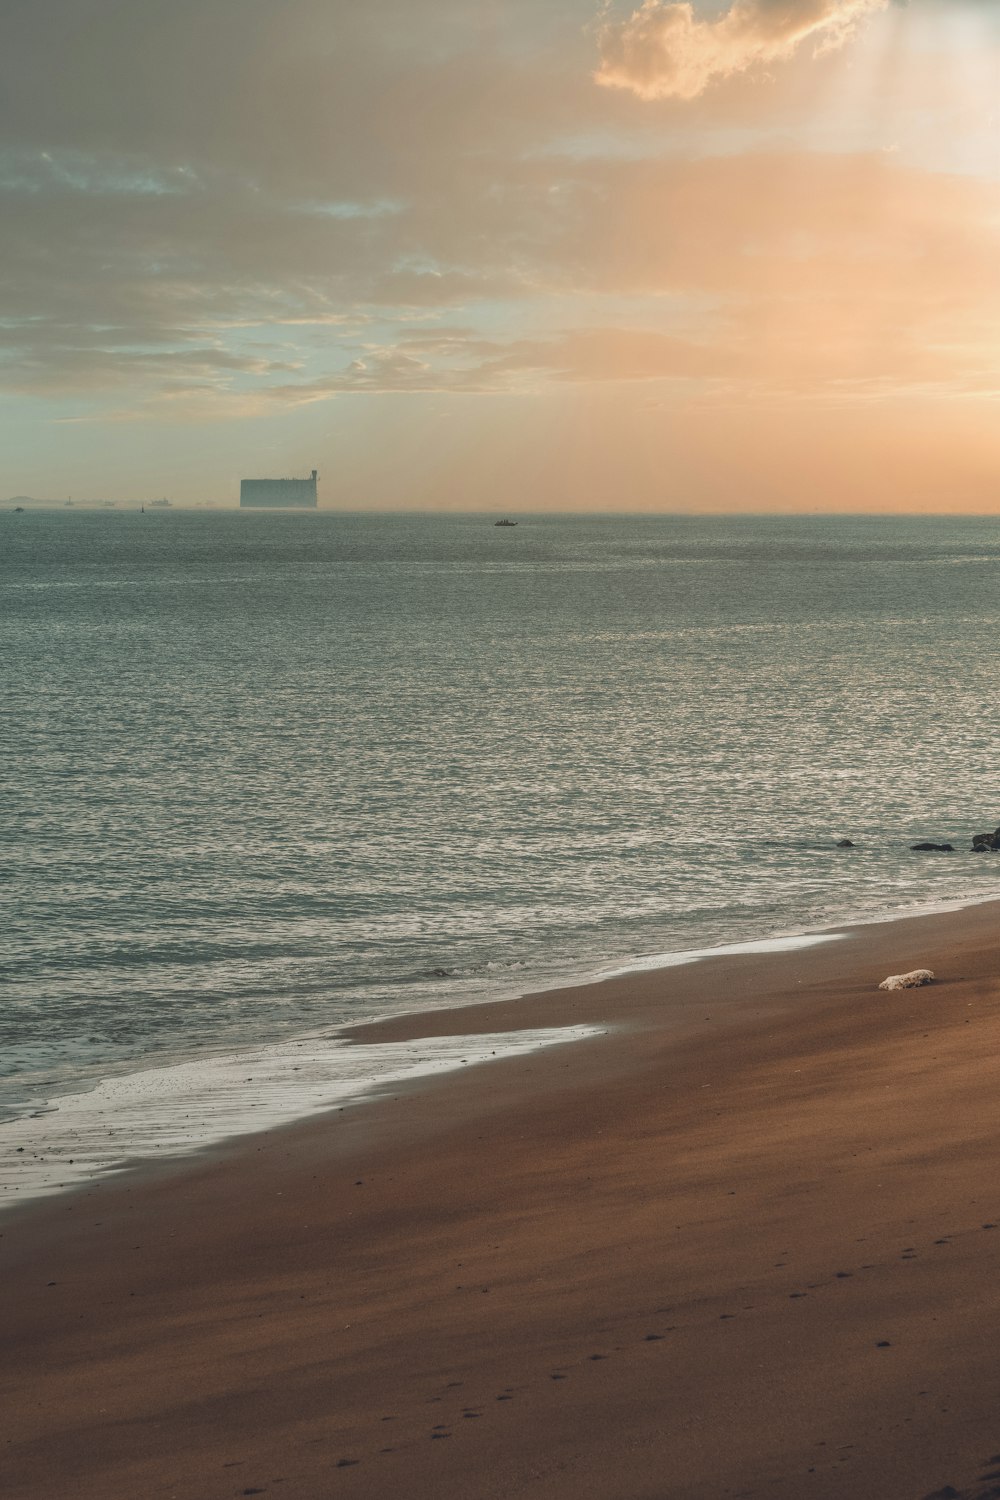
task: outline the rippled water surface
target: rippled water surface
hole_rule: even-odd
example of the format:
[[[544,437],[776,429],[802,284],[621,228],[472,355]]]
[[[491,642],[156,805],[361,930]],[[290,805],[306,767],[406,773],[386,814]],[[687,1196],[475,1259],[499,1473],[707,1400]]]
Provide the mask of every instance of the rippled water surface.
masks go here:
[[[970,833],[1000,824],[995,718],[1000,672],[1000,524],[988,519],[526,518],[513,530],[473,517],[76,512],[0,514],[4,743],[0,844],[6,913],[0,936],[0,1102],[13,1109],[111,1073],[279,1039],[370,1015],[528,989],[644,955],[750,940],[917,903],[1000,891],[1000,859],[968,853]],[[954,856],[915,856],[907,845],[922,837],[956,842]]]

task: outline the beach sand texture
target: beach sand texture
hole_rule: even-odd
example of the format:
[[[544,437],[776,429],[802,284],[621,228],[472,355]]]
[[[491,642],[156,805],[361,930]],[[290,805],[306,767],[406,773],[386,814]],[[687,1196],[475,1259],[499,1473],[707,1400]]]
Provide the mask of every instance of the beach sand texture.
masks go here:
[[[723,958],[491,1006],[385,1023],[364,1037],[610,1022],[609,1036],[477,1068],[173,1165],[17,1209],[0,1219],[4,1429],[1,1488],[6,1500],[222,1500],[241,1495],[478,1500],[699,1500],[752,1495],[787,1500],[912,1500],[1000,1496],[1000,907],[995,904],[857,929],[844,941],[797,951]],[[934,986],[888,994],[876,988],[885,975],[919,967],[936,971]]]

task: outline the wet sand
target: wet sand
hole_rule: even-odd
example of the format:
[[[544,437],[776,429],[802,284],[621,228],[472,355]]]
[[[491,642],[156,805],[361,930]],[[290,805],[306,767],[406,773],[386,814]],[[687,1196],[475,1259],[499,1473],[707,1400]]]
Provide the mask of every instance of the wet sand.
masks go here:
[[[7,1500],[136,1500],[147,1495],[199,1500],[245,1495],[483,1500],[699,1500],[752,1495],[788,1500],[913,1500],[1000,1495],[1000,904],[857,929],[844,940],[796,952],[722,958],[495,1005],[365,1027],[364,1040],[545,1025],[609,1024],[608,1036],[468,1070],[179,1163],[18,1209],[0,1218],[3,1419],[0,1489]],[[885,975],[918,967],[937,971],[935,986],[889,994],[876,990]]]

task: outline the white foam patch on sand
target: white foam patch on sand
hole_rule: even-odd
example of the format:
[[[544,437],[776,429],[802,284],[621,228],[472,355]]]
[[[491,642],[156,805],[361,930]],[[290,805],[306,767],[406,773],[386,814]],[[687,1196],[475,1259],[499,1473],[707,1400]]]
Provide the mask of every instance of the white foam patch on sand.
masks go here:
[[[228,1138],[273,1127],[361,1099],[391,1085],[605,1034],[605,1028],[579,1026],[487,1034],[434,1037],[402,1042],[363,1044],[312,1037],[106,1079],[88,1092],[62,1096],[37,1112],[0,1125],[0,1207],[82,1184],[139,1163],[179,1156]]]
[[[779,953],[805,949],[844,938],[846,933],[824,933],[775,938],[701,949],[672,952],[636,958],[614,969],[602,970],[596,977],[600,980],[612,979],[632,973],[643,972],[683,965],[703,960],[737,955]]]

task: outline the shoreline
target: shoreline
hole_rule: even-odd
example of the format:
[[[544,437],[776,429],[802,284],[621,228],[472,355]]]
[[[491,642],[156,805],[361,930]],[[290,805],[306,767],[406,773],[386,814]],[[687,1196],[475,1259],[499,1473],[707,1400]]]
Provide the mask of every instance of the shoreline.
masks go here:
[[[5,1493],[12,1500],[131,1500],[143,1493],[207,1500],[249,1493],[503,1500],[708,1500],[760,1492],[786,1500],[920,1500],[938,1490],[979,1500],[989,1454],[1000,1451],[995,1269],[1000,1247],[1000,1140],[994,1121],[1000,1078],[1000,995],[995,948],[1000,902],[850,928],[851,940],[784,952],[735,955],[421,1017],[421,1036],[511,1030],[597,1023],[609,1029],[596,1045],[557,1047],[385,1091],[350,1108],[226,1143],[167,1165],[15,1208],[0,1224],[9,1421]],[[886,996],[875,987],[887,974],[926,965],[939,973],[934,987]],[[362,1028],[388,1042],[417,1034],[413,1016]]]
[[[16,1208],[87,1185],[138,1175],[245,1139],[265,1130],[291,1128],[325,1111],[357,1106],[380,1096],[390,1084],[406,1087],[428,1082],[453,1067],[484,1064],[503,1052],[517,1053],[576,1040],[572,1035],[548,1037],[549,1025],[523,1015],[522,1038],[499,1036],[478,1058],[452,1057],[455,1048],[446,1046],[435,1056],[380,1057],[377,1049],[452,1038],[472,1050],[489,1028],[480,1021],[512,1004],[544,1010],[546,998],[703,962],[801,951],[849,939],[869,928],[922,920],[1000,902],[1000,895],[973,895],[785,934],[703,948],[643,955],[548,985],[429,1009],[421,1006],[236,1049],[226,1049],[104,1075],[83,1090],[70,1088],[34,1102],[24,1113],[0,1123],[0,1223]],[[242,1068],[253,1068],[251,1096],[238,1101],[234,1087]],[[370,1044],[370,1072],[360,1074],[357,1065],[366,1042]],[[440,1024],[443,1018],[460,1016],[473,1023],[464,1028]],[[159,1097],[163,1105],[160,1117],[150,1119],[150,1100]],[[121,1145],[110,1148],[107,1136],[117,1137]],[[109,1131],[103,1117],[115,1119]]]

